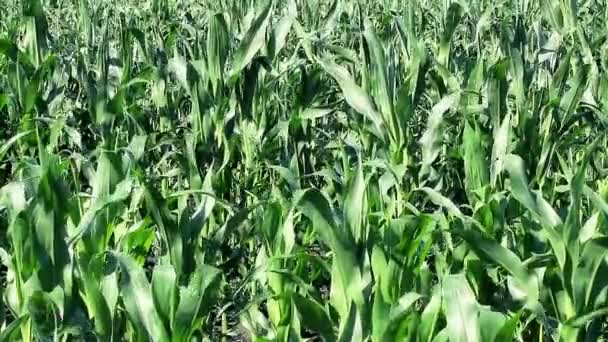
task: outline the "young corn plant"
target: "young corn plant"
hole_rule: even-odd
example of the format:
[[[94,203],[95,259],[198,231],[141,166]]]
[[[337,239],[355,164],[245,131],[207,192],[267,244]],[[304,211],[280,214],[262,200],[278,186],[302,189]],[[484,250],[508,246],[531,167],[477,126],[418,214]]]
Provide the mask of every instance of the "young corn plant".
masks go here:
[[[324,0],[132,1],[4,0],[0,7],[0,341],[312,341],[602,341],[607,339],[606,223],[608,218],[607,147],[606,9],[598,1],[462,1]]]

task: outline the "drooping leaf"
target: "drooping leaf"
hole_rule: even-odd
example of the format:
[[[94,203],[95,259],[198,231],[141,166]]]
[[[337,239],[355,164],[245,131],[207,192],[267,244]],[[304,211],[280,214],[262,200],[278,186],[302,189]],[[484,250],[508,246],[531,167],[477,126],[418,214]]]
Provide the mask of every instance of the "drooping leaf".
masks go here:
[[[294,293],[292,299],[297,310],[302,317],[302,326],[310,330],[317,332],[327,341],[334,341],[336,338],[332,322],[328,314],[320,304],[313,300],[296,293]]]
[[[367,92],[358,85],[352,77],[346,68],[343,67],[328,59],[318,59],[318,62],[326,72],[334,78],[338,84],[341,90],[345,100],[354,110],[362,115],[373,124],[373,133],[379,137],[383,137],[382,130],[383,132],[384,123],[381,115],[377,112],[372,100]]]
[[[548,206],[541,196],[534,196],[530,190],[523,160],[518,155],[509,155],[505,157],[505,167],[509,173],[510,177],[510,181],[511,191],[514,197],[542,222],[541,223],[549,227],[555,227],[563,223],[554,210]]]
[[[449,199],[444,196],[435,190],[427,187],[424,187],[419,189],[426,193],[430,200],[435,204],[445,208],[449,213],[455,217],[460,218],[464,217],[462,213],[458,207]]]
[[[0,162],[2,162],[6,154],[14,144],[18,142],[21,139],[27,136],[33,132],[31,131],[25,131],[27,132],[22,132],[17,134],[9,139],[5,142],[4,142],[0,148]]]
[[[467,242],[470,248],[476,252],[480,257],[485,258],[490,262],[498,264],[504,268],[514,277],[518,284],[524,288],[526,299],[529,303],[534,304],[537,300],[539,291],[536,279],[525,267],[519,257],[511,251],[505,248],[495,241],[474,228],[470,228],[459,233]]]

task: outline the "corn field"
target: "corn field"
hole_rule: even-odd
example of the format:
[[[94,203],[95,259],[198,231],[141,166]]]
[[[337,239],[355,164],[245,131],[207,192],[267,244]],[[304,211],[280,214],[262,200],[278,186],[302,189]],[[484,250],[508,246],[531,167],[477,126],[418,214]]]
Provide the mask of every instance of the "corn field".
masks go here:
[[[0,9],[0,341],[285,341],[413,341],[417,342],[608,341],[608,5],[602,0],[199,0],[1,0]]]

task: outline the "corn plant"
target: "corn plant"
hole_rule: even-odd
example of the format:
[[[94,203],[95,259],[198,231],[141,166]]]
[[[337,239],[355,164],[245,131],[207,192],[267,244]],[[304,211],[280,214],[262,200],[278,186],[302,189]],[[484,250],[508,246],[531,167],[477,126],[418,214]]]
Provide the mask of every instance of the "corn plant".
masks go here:
[[[515,341],[602,341],[608,339],[607,148],[608,100],[606,8],[599,1],[371,0],[287,0],[173,1],[5,0],[0,7],[0,341]]]

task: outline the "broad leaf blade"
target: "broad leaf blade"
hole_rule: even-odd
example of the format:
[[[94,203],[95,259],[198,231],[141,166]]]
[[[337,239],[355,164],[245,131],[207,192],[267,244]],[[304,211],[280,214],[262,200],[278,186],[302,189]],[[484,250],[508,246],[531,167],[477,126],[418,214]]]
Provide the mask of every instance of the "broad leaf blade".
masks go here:
[[[119,265],[121,270],[120,288],[125,307],[130,320],[138,331],[143,336],[147,336],[151,341],[160,342],[170,341],[169,336],[155,306],[150,286],[142,269],[130,257],[122,255],[116,253],[112,253]]]
[[[264,44],[266,28],[268,23],[271,12],[273,1],[267,0],[266,4],[252,24],[243,38],[238,48],[234,54],[231,71],[228,78],[233,82],[241,72],[251,61],[258,51],[262,48]]]
[[[450,342],[481,342],[479,315],[479,306],[464,274],[448,275],[443,281],[443,309],[447,322],[447,328]]]

